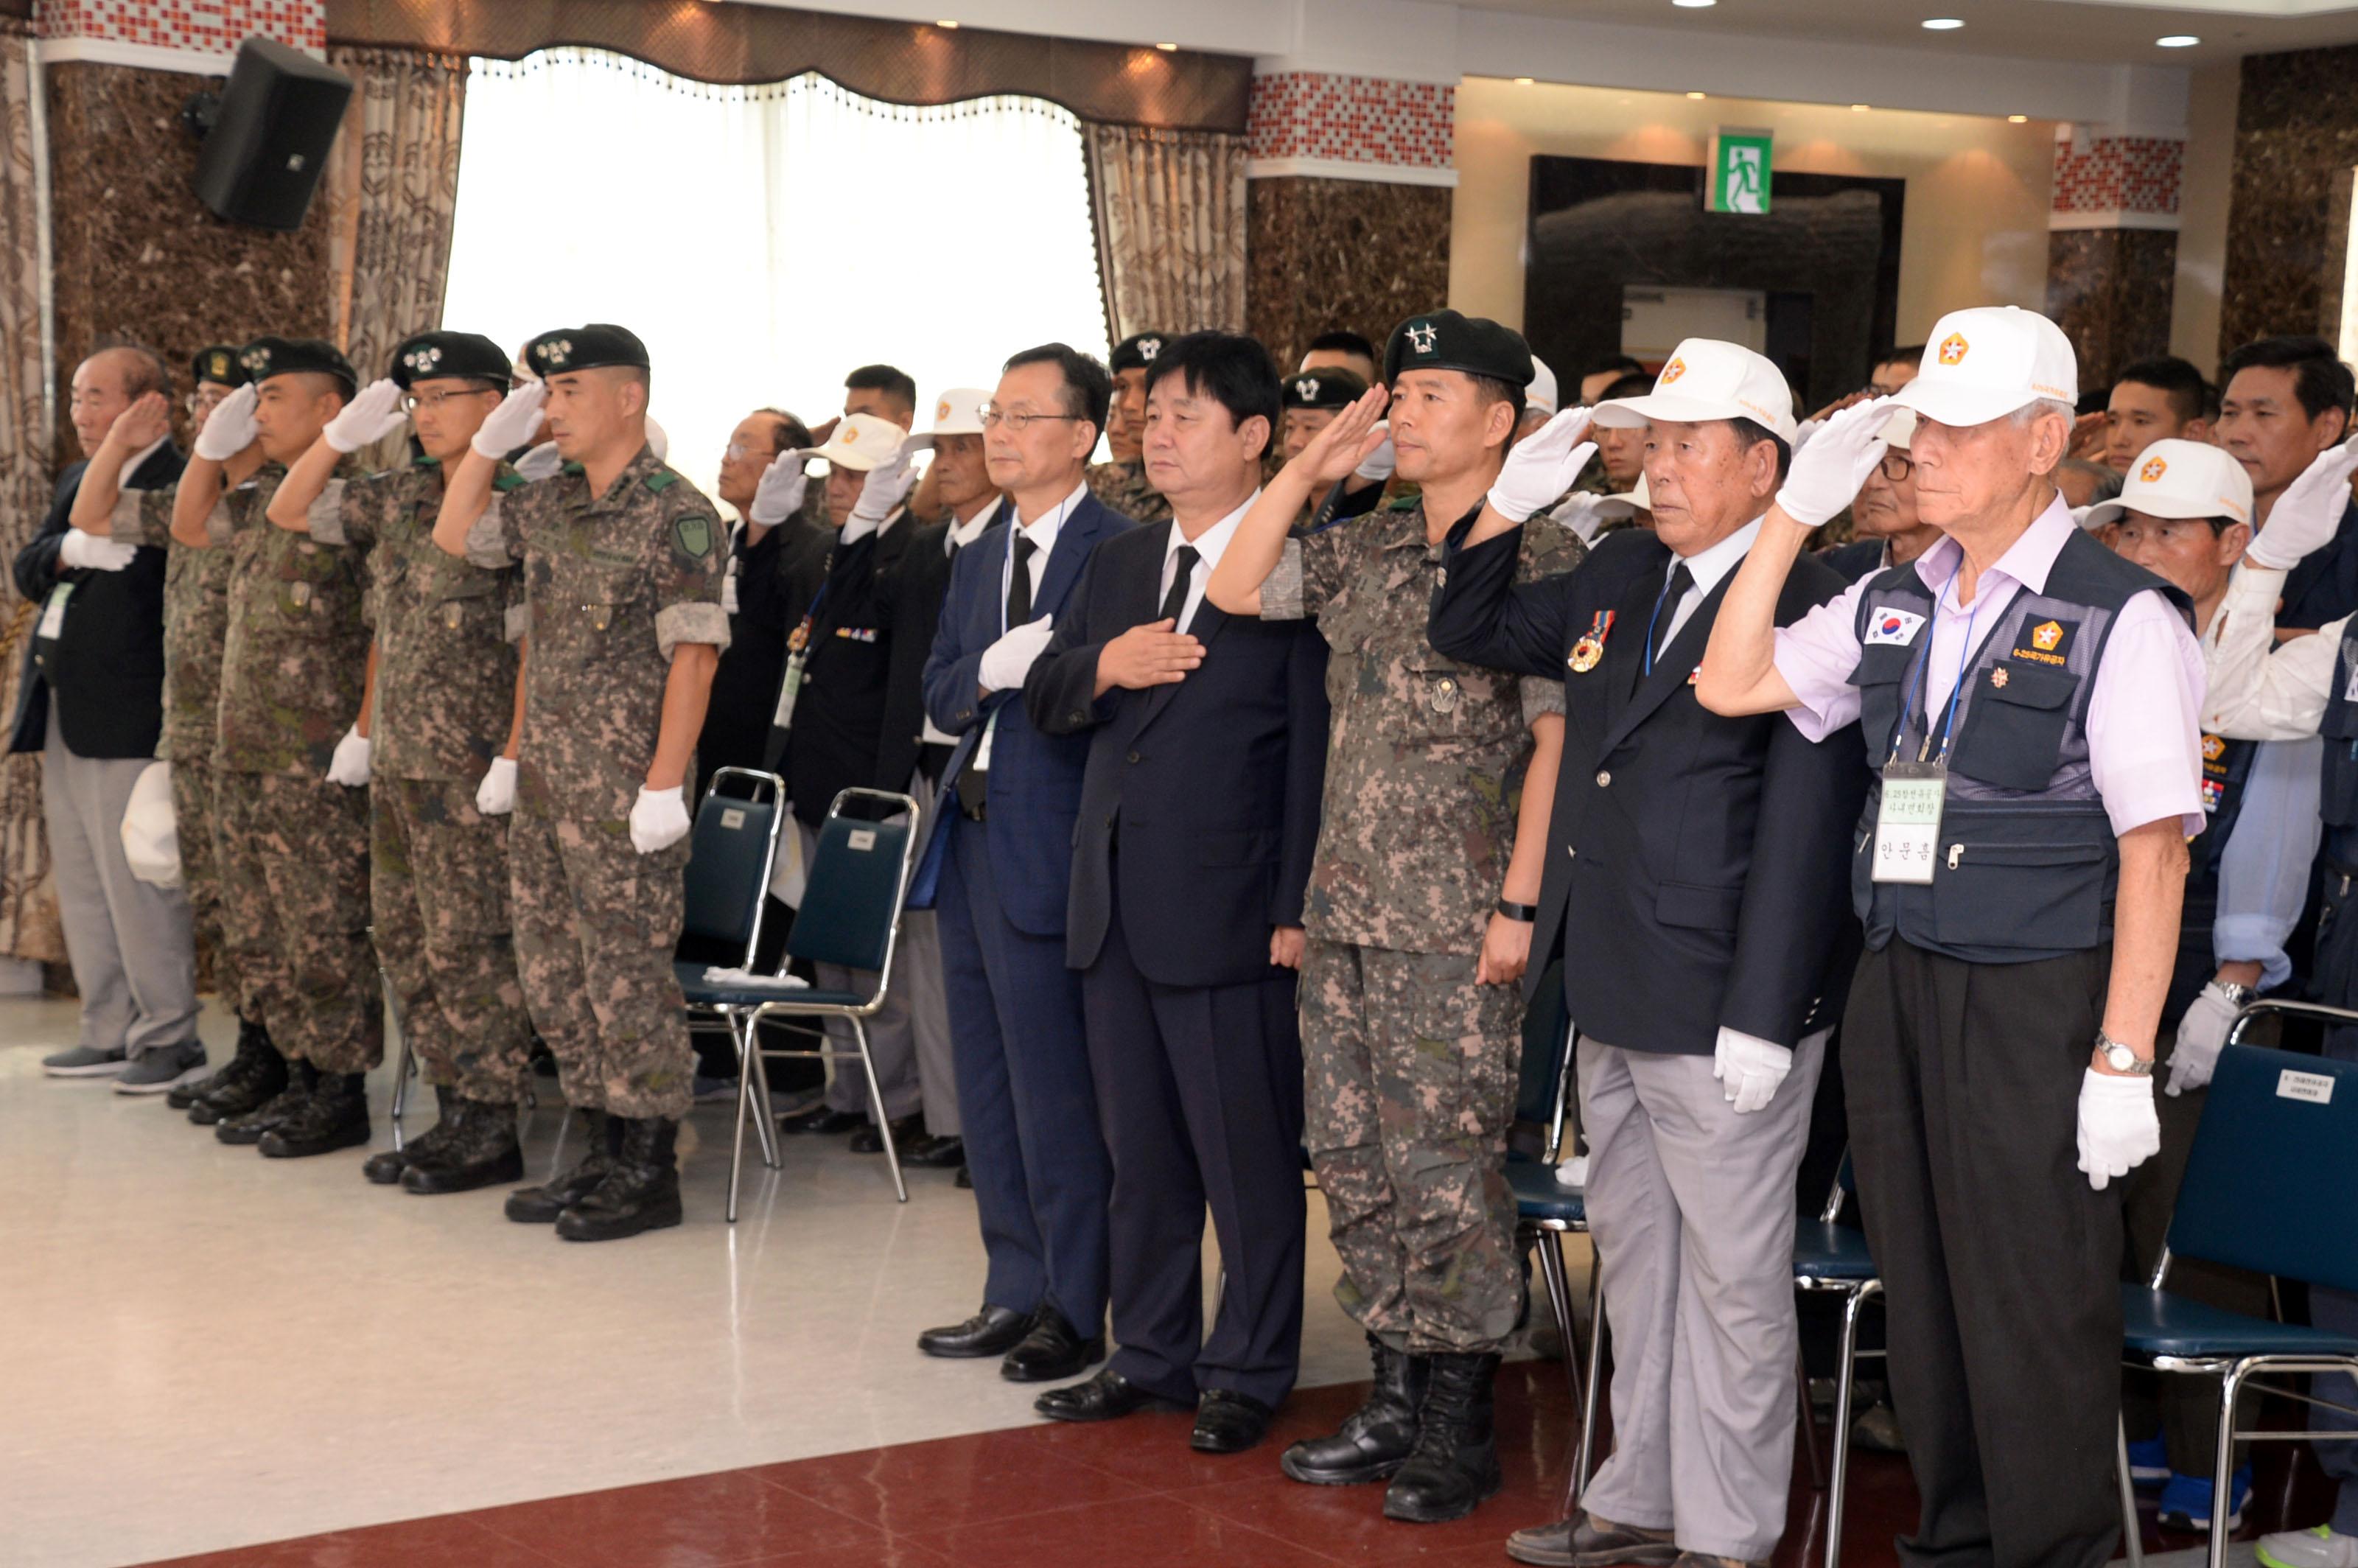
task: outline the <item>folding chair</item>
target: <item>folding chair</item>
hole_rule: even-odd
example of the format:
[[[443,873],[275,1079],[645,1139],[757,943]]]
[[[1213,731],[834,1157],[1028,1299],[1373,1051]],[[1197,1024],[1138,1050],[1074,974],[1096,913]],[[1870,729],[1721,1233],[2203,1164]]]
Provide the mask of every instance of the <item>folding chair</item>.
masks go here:
[[[2358,1065],[2238,1044],[2245,1022],[2260,1012],[2290,1013],[2358,1024],[2358,1015],[2312,1004],[2264,1001],[2246,1006],[2231,1028],[2209,1090],[2163,1250],[2147,1287],[2124,1284],[2125,1362],[2160,1372],[2219,1379],[2219,1439],[2214,1458],[2214,1509],[2223,1510],[2230,1496],[2234,1444],[2239,1441],[2353,1441],[2358,1433],[2237,1429],[2237,1400],[2247,1383],[2309,1406],[2357,1415],[2352,1408],[2258,1379],[2268,1375],[2341,1372],[2358,1377],[2358,1338],[2210,1307],[2166,1292],[2173,1255],[2358,1292],[2358,1227],[2351,1223],[2347,1196],[2358,1189]],[[2122,1426],[2116,1437],[2126,1558],[2133,1568],[2144,1562]],[[2223,1568],[2229,1534],[2220,1519],[2210,1532],[2209,1568]]]
[[[741,1073],[755,1006],[702,980],[706,968],[716,966],[754,972],[765,919],[766,895],[784,819],[784,782],[775,773],[731,765],[716,770],[698,806],[690,838],[690,857],[685,874],[683,930],[675,955],[675,970],[687,1005],[690,1033],[726,1033],[735,1047]],[[767,1159],[776,1163],[775,1130],[765,1123],[760,1130]]]
[[[787,989],[775,981],[697,986],[707,1004],[744,1010],[735,1029],[741,1059],[740,1094],[726,1214],[731,1223],[737,1217],[745,1122],[757,1117],[764,1163],[779,1165],[763,1063],[771,1057],[859,1062],[867,1077],[869,1096],[898,1200],[907,1202],[907,1190],[877,1079],[865,1024],[883,1006],[889,993],[892,964],[914,856],[918,803],[907,795],[854,787],[838,794],[820,826],[802,901],[784,947],[785,957],[878,974],[874,994],[864,997],[849,990]],[[771,1018],[822,1042],[813,1047],[775,1047],[761,1044],[755,1026]],[[857,1044],[853,1051],[827,1044],[820,1022],[829,1017],[849,1021]],[[884,808],[887,820],[845,816],[846,803],[858,801]]]
[[[1817,1422],[1808,1397],[1806,1369],[1801,1370],[1802,1439],[1808,1447],[1812,1475],[1829,1497],[1824,1568],[1840,1568],[1856,1361],[1886,1354],[1857,1349],[1858,1326],[1867,1302],[1882,1295],[1883,1288],[1862,1230],[1838,1223],[1844,1205],[1855,1185],[1852,1163],[1846,1153],[1817,1222],[1798,1227],[1795,1249],[1795,1287],[1800,1292],[1841,1293],[1844,1311],[1830,1464],[1821,1463],[1817,1444]]]

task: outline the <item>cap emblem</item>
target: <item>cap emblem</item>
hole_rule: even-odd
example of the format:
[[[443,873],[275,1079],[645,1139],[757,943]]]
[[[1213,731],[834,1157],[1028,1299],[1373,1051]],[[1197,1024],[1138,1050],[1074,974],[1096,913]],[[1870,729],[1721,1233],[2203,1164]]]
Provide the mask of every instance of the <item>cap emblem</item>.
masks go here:
[[[936,416],[937,423],[947,419],[951,412],[951,404],[946,399],[938,403]]]
[[[2142,483],[2151,484],[2158,482],[2167,471],[2168,464],[2165,459],[2155,457],[2147,460],[2139,470],[2139,478]]]
[[[1658,380],[1658,387],[1666,387],[1682,377],[1687,369],[1682,358],[1673,358],[1664,368]]]
[[[1961,363],[1969,352],[1970,345],[1961,333],[1953,333],[1941,343],[1938,352],[1939,362],[1942,366],[1954,366]]]
[[[1407,333],[1413,350],[1420,354],[1428,354],[1434,351],[1437,335],[1436,330],[1430,322],[1420,322],[1408,327]]]
[[[245,351],[241,356],[241,363],[250,372],[258,372],[270,363],[272,351],[267,346],[257,346]]]
[[[1297,398],[1305,404],[1313,402],[1318,397],[1320,391],[1320,382],[1315,378],[1303,378],[1296,382],[1294,388]]]
[[[209,374],[216,378],[226,375],[230,367],[230,356],[224,351],[216,351],[208,356]]]
[[[1151,362],[1157,358],[1163,344],[1160,338],[1147,337],[1140,340],[1137,345],[1137,350],[1141,359]]]

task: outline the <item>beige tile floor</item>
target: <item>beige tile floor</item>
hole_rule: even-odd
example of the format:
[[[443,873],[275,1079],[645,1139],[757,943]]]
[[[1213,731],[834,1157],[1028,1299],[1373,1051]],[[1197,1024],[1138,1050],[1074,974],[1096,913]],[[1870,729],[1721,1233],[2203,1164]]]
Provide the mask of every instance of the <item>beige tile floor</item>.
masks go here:
[[[221,1145],[155,1100],[114,1096],[103,1083],[44,1079],[38,1057],[72,1041],[74,1010],[59,1001],[0,1000],[0,1560],[13,1568],[100,1568],[323,1530],[1029,1422],[1033,1391],[1001,1380],[993,1363],[943,1364],[913,1352],[918,1330],[972,1310],[983,1270],[969,1198],[943,1173],[911,1173],[911,1203],[896,1206],[881,1163],[828,1141],[787,1140],[784,1170],[756,1173],[736,1227],[720,1222],[729,1108],[700,1108],[682,1142],[689,1224],[623,1243],[584,1248],[502,1220],[498,1191],[427,1200],[362,1183],[359,1152],[285,1163]],[[1363,1379],[1364,1346],[1328,1295],[1337,1268],[1313,1195],[1303,1385]],[[548,1166],[560,1118],[543,1108],[528,1134],[535,1172]],[[225,1061],[224,1022],[208,1004],[203,1033]],[[373,1076],[383,1146],[389,1068]]]

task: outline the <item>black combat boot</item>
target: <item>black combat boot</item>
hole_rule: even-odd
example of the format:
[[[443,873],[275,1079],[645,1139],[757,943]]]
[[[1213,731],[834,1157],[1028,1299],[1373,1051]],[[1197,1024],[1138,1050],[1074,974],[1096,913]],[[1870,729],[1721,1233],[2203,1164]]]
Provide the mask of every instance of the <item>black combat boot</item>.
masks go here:
[[[1411,1522],[1442,1522],[1465,1517],[1501,1488],[1502,1477],[1495,1444],[1494,1379],[1501,1359],[1498,1354],[1449,1353],[1431,1357],[1430,1384],[1420,1414],[1420,1431],[1412,1452],[1388,1487],[1383,1510],[1386,1517]]]
[[[364,1073],[317,1073],[311,1096],[298,1110],[262,1135],[258,1146],[260,1154],[272,1159],[306,1158],[368,1143],[370,1131]]]
[[[279,1093],[242,1114],[221,1116],[214,1126],[215,1137],[222,1142],[235,1145],[252,1145],[301,1108],[308,1101],[319,1076],[308,1062],[297,1060],[284,1062],[285,1079]],[[191,1109],[191,1119],[212,1103],[206,1100]]]
[[[597,1108],[579,1111],[586,1126],[588,1152],[572,1169],[546,1184],[520,1188],[509,1195],[503,1210],[507,1218],[517,1223],[548,1224],[556,1221],[564,1210],[596,1189],[605,1179],[621,1147],[622,1122]]]
[[[399,1178],[406,1192],[417,1195],[452,1194],[522,1180],[525,1160],[515,1129],[516,1109],[513,1105],[459,1098],[455,1100],[456,1130],[430,1156],[410,1162]]]
[[[1416,1444],[1420,1413],[1430,1383],[1430,1358],[1393,1350],[1371,1334],[1367,1336],[1374,1365],[1374,1381],[1364,1405],[1346,1418],[1336,1434],[1296,1442],[1281,1457],[1281,1467],[1289,1477],[1306,1484],[1330,1486],[1354,1485],[1389,1478],[1403,1465]]]
[[[677,1121],[665,1118],[625,1119],[620,1151],[603,1184],[562,1212],[556,1224],[557,1235],[568,1240],[590,1241],[622,1238],[651,1229],[680,1225],[683,1217],[675,1153]]]
[[[438,1105],[437,1125],[398,1148],[378,1152],[364,1162],[361,1171],[367,1181],[374,1184],[397,1184],[408,1165],[432,1160],[457,1132],[459,1108],[463,1103],[453,1087],[438,1085],[433,1087]]]
[[[265,1028],[257,1022],[241,1021],[237,1050],[231,1063],[219,1072],[195,1085],[186,1104],[189,1121],[200,1126],[213,1126],[227,1118],[254,1111],[284,1090],[288,1083],[287,1061],[273,1044]],[[177,1090],[168,1092],[168,1103],[178,1103]]]

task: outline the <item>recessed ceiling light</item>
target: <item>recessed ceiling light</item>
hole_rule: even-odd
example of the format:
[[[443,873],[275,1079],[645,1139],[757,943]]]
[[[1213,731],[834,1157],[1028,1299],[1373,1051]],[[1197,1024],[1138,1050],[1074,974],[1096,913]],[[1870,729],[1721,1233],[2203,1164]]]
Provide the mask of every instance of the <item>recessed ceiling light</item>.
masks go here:
[[[1943,31],[1961,29],[1965,24],[1962,19],[1952,17],[1936,17],[1925,19],[1920,25],[1926,30]]]
[[[2201,40],[2197,35],[2167,35],[2155,40],[2158,48],[2178,49],[2192,47],[2200,44]]]
[[[1855,103],[1849,106],[1853,113],[1864,113],[1870,111],[1871,105],[1862,103]]]
[[[1534,83],[1535,79],[1529,76],[1520,76],[1512,79],[1514,83],[1518,85],[1530,85]]]
[[[1174,42],[1158,42],[1154,47],[1159,50],[1169,52],[1175,52],[1179,46]]]
[[[1673,5],[1679,8],[1709,8],[1716,4],[1716,0],[1672,0]]]
[[[2028,123],[2028,115],[2017,114],[2006,116],[2008,124],[2021,124]]]
[[[1704,92],[1698,91],[1691,91],[1684,95],[1689,99],[1698,101],[1703,100],[1707,96]]]
[[[957,30],[961,24],[956,19],[939,19],[934,24],[939,28],[946,30]]]

